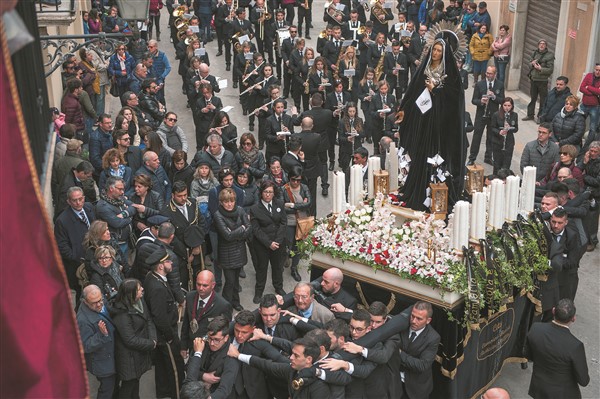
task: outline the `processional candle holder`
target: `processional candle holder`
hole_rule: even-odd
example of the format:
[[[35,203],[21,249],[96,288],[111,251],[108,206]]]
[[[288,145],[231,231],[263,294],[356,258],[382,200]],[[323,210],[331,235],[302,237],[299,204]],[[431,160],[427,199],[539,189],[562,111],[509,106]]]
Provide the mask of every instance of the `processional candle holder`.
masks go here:
[[[388,171],[384,170],[374,171],[374,193],[382,192],[386,197],[389,193],[389,175]]]
[[[466,189],[469,195],[473,195],[473,193],[478,192],[482,192],[484,183],[484,170],[483,166],[479,165],[467,165]]]
[[[435,219],[445,219],[447,215],[448,211],[448,188],[446,184],[442,182],[442,183],[430,183],[431,193],[431,213],[434,215]]]

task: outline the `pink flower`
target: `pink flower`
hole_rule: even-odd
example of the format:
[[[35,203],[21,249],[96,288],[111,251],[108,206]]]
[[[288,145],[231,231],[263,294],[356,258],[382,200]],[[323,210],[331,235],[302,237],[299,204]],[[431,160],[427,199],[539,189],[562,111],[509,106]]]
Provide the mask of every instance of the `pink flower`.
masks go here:
[[[359,248],[359,252],[364,253],[365,252],[365,248],[364,247],[360,247],[362,248]]]
[[[410,274],[413,275],[417,273],[417,269],[413,267],[413,268],[410,269]]]

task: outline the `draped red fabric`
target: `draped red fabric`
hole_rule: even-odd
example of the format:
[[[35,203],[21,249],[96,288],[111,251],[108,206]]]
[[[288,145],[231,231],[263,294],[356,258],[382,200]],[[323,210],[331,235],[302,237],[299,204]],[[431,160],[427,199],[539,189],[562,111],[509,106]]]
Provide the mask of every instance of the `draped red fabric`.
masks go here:
[[[89,396],[82,348],[70,300],[66,278],[48,218],[43,206],[38,177],[31,156],[11,63],[2,31],[0,71],[0,355],[0,398],[81,398]]]

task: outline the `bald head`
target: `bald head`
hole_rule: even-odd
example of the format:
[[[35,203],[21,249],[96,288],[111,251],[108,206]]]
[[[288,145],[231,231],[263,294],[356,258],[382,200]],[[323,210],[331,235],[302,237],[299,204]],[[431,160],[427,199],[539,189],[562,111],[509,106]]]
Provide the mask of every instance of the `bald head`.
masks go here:
[[[307,131],[312,131],[314,125],[313,120],[311,117],[307,116],[302,119],[301,126],[302,130]]]
[[[101,293],[101,291],[99,287],[93,284],[90,284],[83,289],[82,294],[83,298],[86,299],[92,294],[96,292]]]
[[[200,72],[204,75],[205,75],[209,74],[209,66],[205,63],[201,63],[199,69]]]
[[[340,269],[336,268],[330,268],[323,273],[321,284],[321,288],[323,293],[331,295],[337,293],[341,289],[341,285],[343,281],[343,274]]]
[[[214,289],[215,285],[215,280],[214,275],[210,270],[205,270],[197,274],[196,280],[196,289],[200,297],[204,299],[211,295]]]
[[[566,167],[561,167],[563,168],[560,168],[557,174],[557,179],[558,181],[562,181],[564,180],[572,177],[572,172],[570,168]]]
[[[83,303],[91,310],[97,313],[101,312],[104,305],[102,292],[98,286],[92,284],[87,286],[83,290],[82,294],[83,298]]]
[[[481,398],[486,399],[510,399],[510,395],[509,394],[505,389],[496,387],[495,388],[491,388],[486,391]]]

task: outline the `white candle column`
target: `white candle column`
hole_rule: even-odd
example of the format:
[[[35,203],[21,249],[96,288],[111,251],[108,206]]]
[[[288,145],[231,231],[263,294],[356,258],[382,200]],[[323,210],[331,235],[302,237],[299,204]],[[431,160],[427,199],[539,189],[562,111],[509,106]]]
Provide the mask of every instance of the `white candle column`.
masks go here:
[[[498,179],[494,179],[491,184],[491,193],[489,209],[489,218],[488,223],[492,229],[500,229],[504,221],[504,212],[505,192],[504,183]]]
[[[468,247],[469,231],[469,203],[465,201],[458,201],[454,207],[453,231],[453,236],[452,240],[455,249],[462,250],[462,247]]]
[[[398,166],[399,166],[398,161],[398,150],[394,142],[390,143],[390,147],[386,158],[386,162],[389,175],[389,191],[394,192],[398,190],[398,175],[399,171]]]
[[[363,190],[362,171],[362,167],[359,165],[352,165],[350,169],[350,182],[348,195],[349,195],[348,201],[351,205],[356,206],[361,200],[361,194]]]
[[[339,214],[340,212],[339,196],[338,189],[339,185],[338,184],[338,174],[334,171],[332,180],[333,186],[333,199],[332,210],[333,214]]]
[[[520,177],[516,176],[508,176],[506,180],[506,188],[505,192],[506,198],[505,205],[505,221],[512,221],[516,220],[517,216],[518,207],[519,199],[519,193]]]
[[[475,192],[472,197],[471,220],[471,238],[478,240],[485,238],[485,234],[486,214],[486,192]]]
[[[523,171],[523,180],[520,193],[520,201],[519,210],[527,212],[532,212],[534,209],[535,189],[536,177],[536,167],[532,166],[526,166]]]
[[[368,159],[368,198],[374,198],[375,194],[374,187],[374,175],[375,171],[379,171],[381,169],[380,158],[377,156],[373,156]]]
[[[337,198],[340,213],[345,211],[346,207],[345,184],[345,173],[341,171],[339,171],[335,174],[338,176],[337,183],[337,192],[338,194]]]

